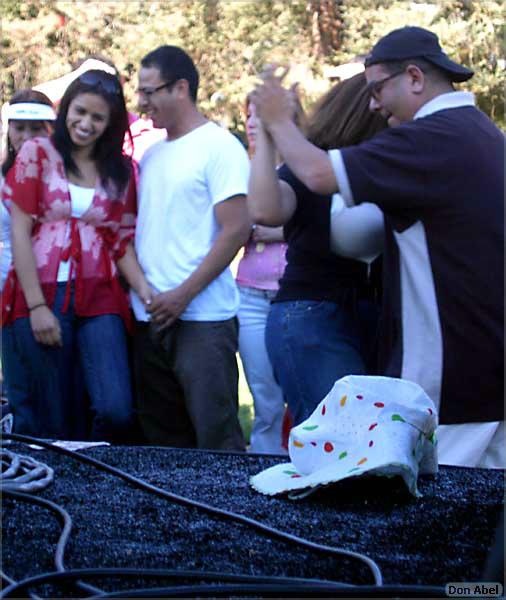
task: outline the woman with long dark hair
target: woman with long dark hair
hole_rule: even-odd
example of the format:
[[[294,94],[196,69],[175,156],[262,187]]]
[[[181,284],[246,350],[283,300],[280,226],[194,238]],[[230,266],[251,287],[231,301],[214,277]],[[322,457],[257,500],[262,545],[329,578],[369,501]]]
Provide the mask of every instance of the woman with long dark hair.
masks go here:
[[[7,125],[6,146],[1,169],[1,184],[3,189],[4,177],[13,165],[17,154],[24,142],[35,137],[46,137],[50,135],[53,123],[56,117],[51,101],[44,93],[30,89],[22,89],[14,93],[5,111]],[[32,406],[30,400],[32,393],[28,372],[17,353],[13,344],[11,326],[4,326],[1,337],[2,375],[2,395],[9,400],[9,412],[14,415],[17,430],[30,434],[35,420]],[[12,261],[11,240],[11,221],[9,212],[4,204],[0,202],[0,290],[2,290]]]
[[[359,303],[363,288],[368,284],[368,267],[366,263],[347,256],[345,251],[336,255],[331,244],[331,210],[333,198],[315,195],[299,181],[285,165],[275,171],[275,147],[260,123],[248,192],[248,205],[253,222],[271,226],[284,225],[285,238],[288,244],[286,269],[267,320],[266,343],[276,378],[282,388],[295,425],[308,417],[338,379],[349,374],[363,374],[367,372],[363,325]],[[313,143],[322,147],[342,147],[364,140],[386,127],[386,123],[381,117],[369,113],[365,77],[361,74],[336,85],[318,104],[309,118],[307,134]],[[382,229],[382,213],[358,219],[363,223],[364,239]]]
[[[136,198],[132,163],[122,152],[128,119],[123,93],[118,78],[102,71],[92,70],[83,74],[70,85],[62,98],[53,136],[49,139],[37,138],[24,143],[7,178],[3,197],[11,209],[14,268],[10,271],[4,290],[3,323],[12,323],[16,346],[30,367],[36,386],[38,409],[38,434],[45,437],[72,439],[87,437],[86,420],[91,417],[91,440],[125,441],[132,422],[132,397],[126,340],[130,314],[127,298],[118,278],[118,269],[146,303],[150,301],[151,291],[137,262],[132,243],[135,222]],[[82,410],[83,387],[79,373],[81,369],[89,401],[89,416]]]

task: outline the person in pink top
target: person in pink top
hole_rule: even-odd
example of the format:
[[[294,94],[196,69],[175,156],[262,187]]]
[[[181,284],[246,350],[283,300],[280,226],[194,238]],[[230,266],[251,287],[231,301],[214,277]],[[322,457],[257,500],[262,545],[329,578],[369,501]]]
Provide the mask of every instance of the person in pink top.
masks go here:
[[[278,454],[287,452],[282,446],[282,427],[285,405],[282,391],[275,380],[265,344],[265,327],[272,299],[276,294],[286,263],[286,245],[283,240],[282,227],[269,227],[254,225],[250,239],[244,249],[244,254],[239,264],[236,279],[241,297],[241,302],[238,317],[240,326],[239,333],[239,351],[245,374],[253,398],[255,415],[251,435],[250,452]],[[246,129],[250,156],[255,152],[256,120],[255,106],[248,102]]]

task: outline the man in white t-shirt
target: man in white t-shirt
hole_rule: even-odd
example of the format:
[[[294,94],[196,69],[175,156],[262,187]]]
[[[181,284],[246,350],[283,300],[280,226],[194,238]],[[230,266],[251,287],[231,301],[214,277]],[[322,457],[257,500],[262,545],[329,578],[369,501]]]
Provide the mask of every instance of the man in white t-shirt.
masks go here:
[[[139,106],[153,122],[154,127],[166,129],[167,138],[149,148],[140,162],[139,210],[136,233],[136,250],[141,265],[156,295],[149,306],[144,306],[139,298],[132,292],[132,303],[137,322],[135,340],[135,349],[140,423],[148,442],[159,445],[240,450],[244,449],[244,441],[237,415],[238,403],[238,372],[236,358],[238,327],[236,316],[240,299],[228,265],[249,237],[250,224],[245,201],[249,171],[247,154],[238,139],[201,115],[196,105],[199,75],[192,60],[182,49],[172,46],[162,46],[143,57],[139,74]]]

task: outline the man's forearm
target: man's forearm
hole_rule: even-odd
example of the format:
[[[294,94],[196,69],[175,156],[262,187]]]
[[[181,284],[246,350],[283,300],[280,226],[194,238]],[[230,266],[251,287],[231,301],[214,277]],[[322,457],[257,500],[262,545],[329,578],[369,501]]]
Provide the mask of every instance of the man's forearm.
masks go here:
[[[310,143],[303,135],[292,120],[284,120],[269,125],[268,129],[283,160],[297,177],[301,181],[311,190],[316,193],[328,195],[339,191],[337,182],[329,156],[326,152]]]
[[[209,252],[197,269],[179,286],[184,290],[189,302],[194,298],[225,270],[230,264],[242,246],[247,242],[250,232],[250,227],[249,226],[232,231],[222,230],[216,239],[214,244]]]

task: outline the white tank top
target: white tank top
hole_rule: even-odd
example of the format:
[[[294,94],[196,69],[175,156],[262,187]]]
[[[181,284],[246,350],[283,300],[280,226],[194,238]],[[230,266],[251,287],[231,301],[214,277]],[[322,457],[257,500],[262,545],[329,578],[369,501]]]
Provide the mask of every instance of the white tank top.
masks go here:
[[[94,188],[87,188],[79,186],[69,182],[69,189],[71,200],[71,213],[72,217],[79,218],[89,209],[92,203],[94,195]],[[68,280],[70,269],[70,261],[61,261],[59,267],[57,278],[57,282],[65,282]],[[70,221],[67,225],[66,234],[66,242],[70,233]]]

